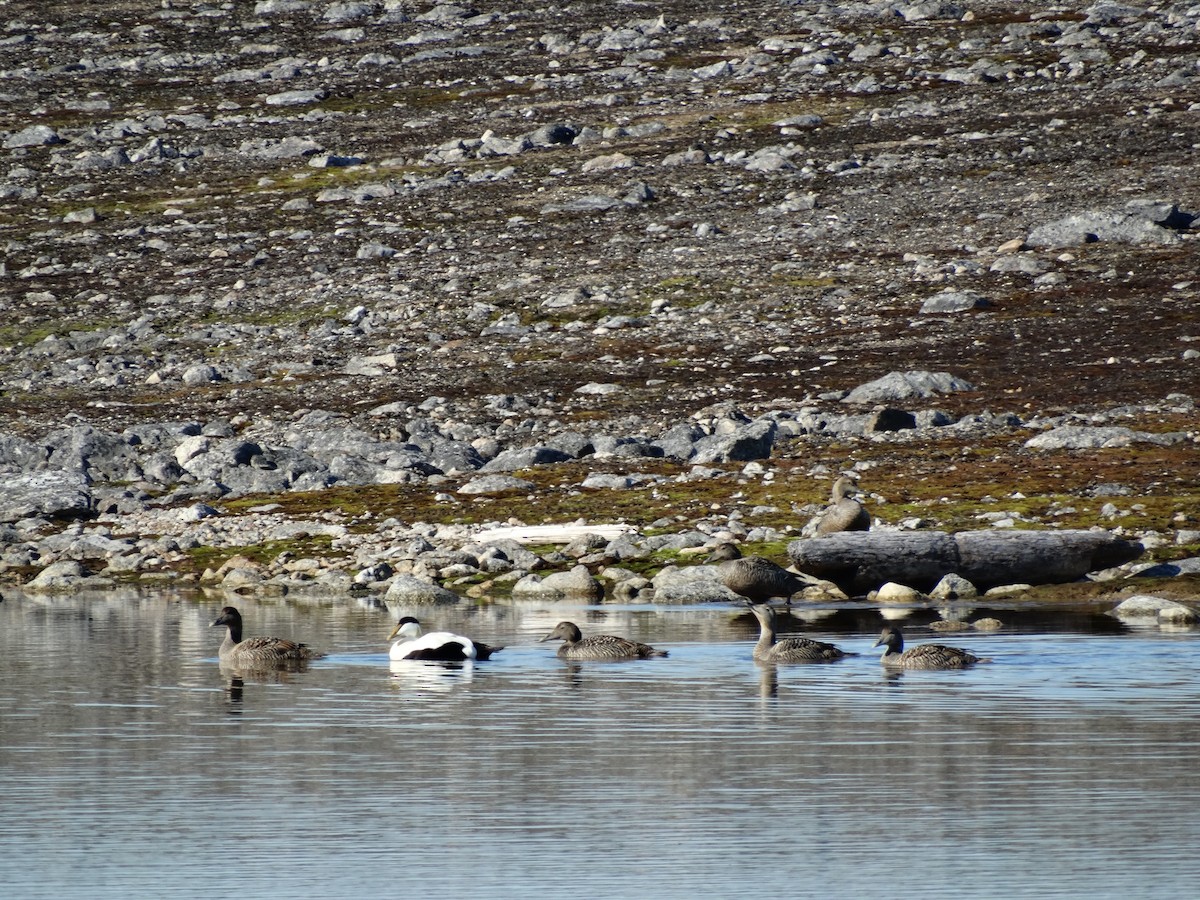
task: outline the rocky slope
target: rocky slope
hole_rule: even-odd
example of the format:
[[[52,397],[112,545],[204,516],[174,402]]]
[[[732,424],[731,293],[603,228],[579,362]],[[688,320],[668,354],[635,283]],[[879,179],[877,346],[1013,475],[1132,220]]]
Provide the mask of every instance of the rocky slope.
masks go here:
[[[462,543],[475,521],[623,520],[700,542],[720,531],[770,543],[802,528],[840,468],[862,471],[881,525],[1115,525],[1183,554],[1197,542],[1200,236],[1200,4],[951,2],[578,4],[330,2],[48,4],[8,0],[0,43],[0,480],[0,577],[18,582],[61,560],[116,578],[189,577],[206,549],[271,548],[260,564],[275,578],[341,584],[359,570],[420,558],[396,542]],[[489,568],[476,556],[418,573],[478,580]]]

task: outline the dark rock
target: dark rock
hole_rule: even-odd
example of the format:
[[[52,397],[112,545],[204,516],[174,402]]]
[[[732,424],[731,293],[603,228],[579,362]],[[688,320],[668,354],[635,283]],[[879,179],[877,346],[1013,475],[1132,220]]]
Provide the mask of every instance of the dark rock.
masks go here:
[[[916,416],[912,413],[902,410],[888,407],[874,412],[866,429],[869,432],[891,432],[917,428]]]

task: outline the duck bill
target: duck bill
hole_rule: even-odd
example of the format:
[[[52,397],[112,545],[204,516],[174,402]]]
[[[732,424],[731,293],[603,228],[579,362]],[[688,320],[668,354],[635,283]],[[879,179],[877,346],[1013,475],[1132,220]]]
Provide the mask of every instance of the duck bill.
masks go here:
[[[389,633],[388,639],[389,641],[393,639],[397,636],[400,631],[402,626],[398,623],[390,634]]]

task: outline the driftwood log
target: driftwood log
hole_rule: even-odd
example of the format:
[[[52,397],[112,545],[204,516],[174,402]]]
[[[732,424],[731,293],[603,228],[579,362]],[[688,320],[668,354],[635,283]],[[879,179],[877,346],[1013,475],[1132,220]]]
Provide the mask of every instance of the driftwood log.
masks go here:
[[[982,590],[1001,585],[1017,583],[1040,584],[1073,582],[1090,572],[1135,560],[1143,551],[1142,545],[1103,531],[991,531],[945,532],[849,532],[793,541],[786,549],[797,570],[833,582],[850,595],[862,595],[890,581],[928,592],[946,574],[958,574]]]

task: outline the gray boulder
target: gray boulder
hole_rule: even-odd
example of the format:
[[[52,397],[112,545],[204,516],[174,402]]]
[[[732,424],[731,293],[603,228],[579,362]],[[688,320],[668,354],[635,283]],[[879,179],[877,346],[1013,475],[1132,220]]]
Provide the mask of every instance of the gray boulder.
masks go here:
[[[922,314],[956,313],[970,310],[991,307],[991,301],[976,291],[947,289],[926,299],[918,311]]]
[[[40,125],[31,125],[20,131],[10,135],[4,140],[4,149],[11,149],[44,146],[62,143],[62,139],[55,130],[48,126]]]
[[[777,423],[773,419],[762,418],[753,421],[727,434],[715,434],[701,438],[695,445],[692,461],[699,464],[721,463],[735,461],[748,461],[764,459],[770,456],[778,428]]]
[[[1196,621],[1197,616],[1194,610],[1178,602],[1148,595],[1137,595],[1125,599],[1112,611],[1112,615],[1123,620],[1154,620],[1182,624],[1190,624]]]
[[[527,575],[513,585],[512,593],[513,599],[554,601],[567,599],[592,602],[602,599],[604,593],[602,584],[592,576],[585,565],[577,565],[568,571],[553,573],[543,577],[533,574]]]
[[[84,581],[94,581],[81,563],[75,560],[60,560],[47,566],[23,587],[28,592],[45,593],[78,589]]]
[[[70,520],[88,518],[93,514],[93,500],[86,477],[82,473],[57,470],[0,476],[0,522],[16,522],[26,518],[39,517]]]
[[[731,603],[741,602],[742,598],[728,588],[717,579],[717,566],[695,565],[691,566],[666,566],[652,578],[654,602],[665,604],[686,604],[724,602]]]
[[[384,597],[384,602],[398,619],[406,608],[417,606],[446,605],[457,604],[460,600],[459,595],[445,588],[408,575],[398,575],[389,587]]]
[[[477,476],[459,488],[457,493],[465,495],[494,496],[518,492],[527,492],[535,489],[535,485],[529,481],[509,475],[499,474],[490,474]]]
[[[488,472],[509,472],[530,467],[568,461],[572,458],[568,453],[545,446],[536,445],[529,447],[512,449],[503,451],[483,466],[481,471]]]
[[[1143,212],[1135,210],[1117,211],[1094,211],[1079,213],[1036,227],[1028,236],[1025,241],[1028,246],[1056,249],[1100,241],[1139,245],[1156,245],[1177,243],[1181,238],[1174,231],[1155,222]]]
[[[1085,426],[1063,425],[1038,435],[1025,442],[1025,448],[1044,450],[1067,450],[1127,447],[1137,443],[1150,443],[1165,445],[1186,439],[1184,434],[1138,432],[1123,426]]]
[[[946,372],[909,371],[905,372],[893,372],[853,389],[841,402],[848,403],[885,403],[931,397],[936,394],[975,390],[973,385]]]

